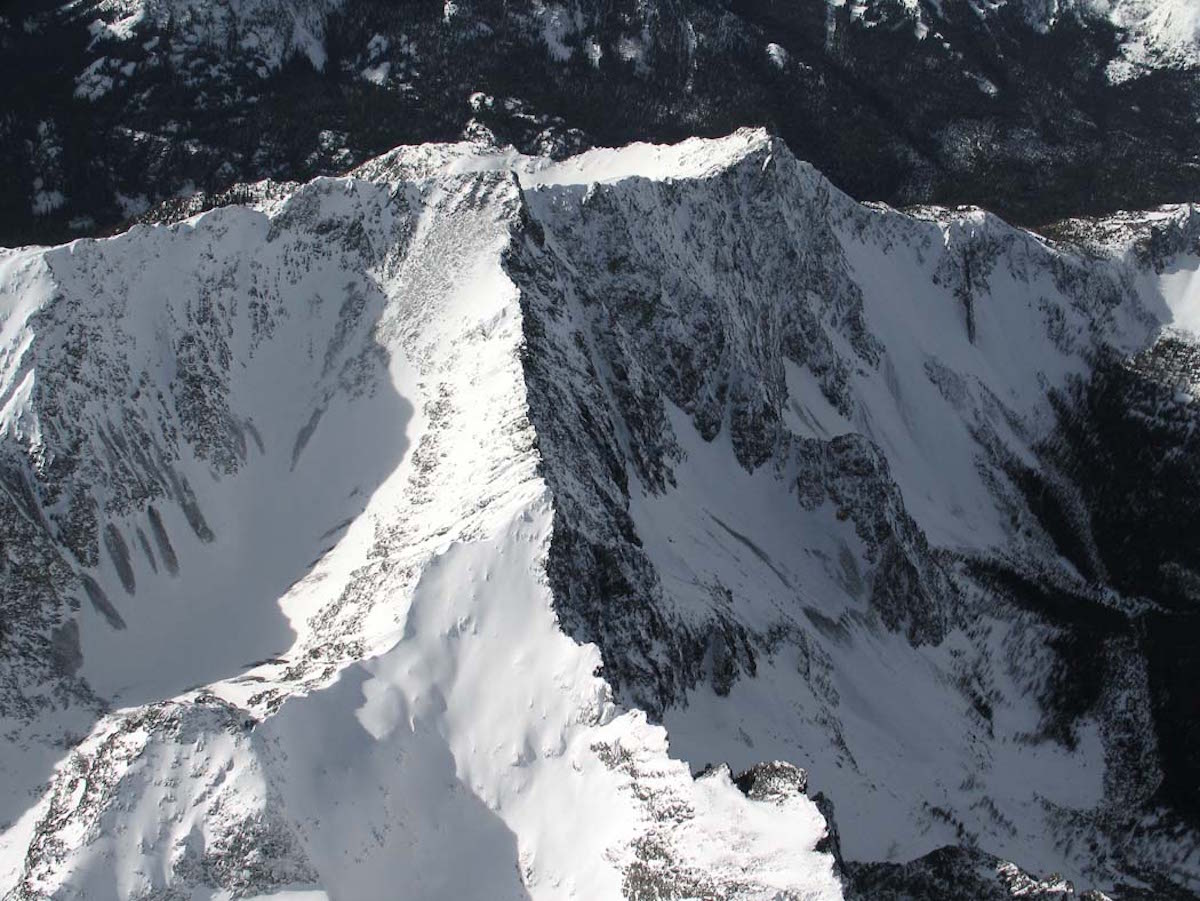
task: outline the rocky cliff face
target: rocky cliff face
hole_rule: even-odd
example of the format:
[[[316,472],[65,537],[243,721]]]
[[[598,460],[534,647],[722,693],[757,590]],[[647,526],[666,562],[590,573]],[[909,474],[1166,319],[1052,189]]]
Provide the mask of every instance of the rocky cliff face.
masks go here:
[[[399,148],[340,178],[246,188],[248,202],[59,248],[6,251],[0,261],[3,302],[3,694],[6,742],[0,884],[11,897],[372,897],[405,884],[416,897],[940,897],[938,885],[979,897],[1100,889],[1114,898],[1196,892],[1195,739],[1186,722],[1198,565],[1185,528],[1195,500],[1195,218],[1189,208],[1062,226],[1053,244],[977,211],[924,208],[911,215],[857,204],[762,131],[717,140],[592,152],[560,162],[467,144]]]

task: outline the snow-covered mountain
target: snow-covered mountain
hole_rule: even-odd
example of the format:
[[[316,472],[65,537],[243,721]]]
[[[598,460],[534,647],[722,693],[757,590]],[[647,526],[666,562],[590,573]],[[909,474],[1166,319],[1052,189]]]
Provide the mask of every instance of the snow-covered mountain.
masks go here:
[[[12,899],[302,897],[834,898],[1039,896],[1092,887],[1116,897],[1186,896],[1200,888],[1189,741],[1171,713],[1191,698],[1186,655],[1171,657],[1154,636],[1194,627],[1195,549],[1163,540],[1162,579],[1128,591],[1124,561],[1112,556],[1106,516],[1087,489],[1111,447],[1088,391],[1126,384],[1133,427],[1152,427],[1181,501],[1194,488],[1196,272],[1200,220],[1190,207],[1063,225],[1054,244],[973,209],[898,211],[855,203],[762,130],[719,139],[594,151],[559,162],[469,143],[400,147],[339,178],[245,187],[241,203],[91,241],[0,251],[3,601],[0,891]],[[1088,470],[1068,465],[1076,432],[1093,440]]]
[[[1083,24],[1095,21],[1108,22],[1117,28],[1121,38],[1121,57],[1110,64],[1108,75],[1116,80],[1126,79],[1141,71],[1158,66],[1186,69],[1200,68],[1200,8],[1190,0],[1016,0],[970,0],[982,18],[1011,5],[1019,5],[1028,22],[1041,31],[1048,32],[1066,18],[1075,19]]]
[[[260,180],[305,181],[320,175],[339,175],[396,145],[486,137],[529,154],[565,157],[588,147],[728,133],[740,126],[766,126],[854,197],[899,205],[971,203],[1027,225],[1195,200],[1200,182],[1194,149],[1200,141],[1200,70],[1193,0],[822,0],[816,2],[715,4],[696,0],[379,2],[374,0],[91,0],[11,0],[0,13],[0,78],[9,88],[0,99],[0,244],[49,243],[124,229],[157,204]]]

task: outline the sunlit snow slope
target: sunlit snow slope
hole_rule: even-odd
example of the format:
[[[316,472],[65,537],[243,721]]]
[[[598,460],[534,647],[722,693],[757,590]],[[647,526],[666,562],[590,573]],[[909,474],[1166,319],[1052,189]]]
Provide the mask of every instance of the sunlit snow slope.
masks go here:
[[[923,210],[917,217],[853,203],[766,134],[746,130],[722,140],[594,152],[557,164],[467,145],[400,148],[344,177],[261,193],[283,197],[93,241],[0,252],[0,514],[3,668],[0,672],[0,892],[14,898],[835,898],[855,891],[855,861],[905,861],[954,843],[1104,888],[1135,878],[1130,860],[1192,887],[1200,870],[1190,833],[1155,806],[1157,754],[1147,721],[1146,659],[1114,638],[1096,651],[1112,676],[1098,697],[1065,715],[1047,700],[1065,627],[997,592],[978,567],[1003,561],[1082,582],[1090,551],[1061,555],[1016,484],[1056,425],[1053,395],[1088,377],[1104,354],[1133,354],[1195,315],[1187,254],[1159,272],[1121,243],[1089,256],[1064,251],[976,211]],[[1088,599],[1123,611],[1136,601],[1098,591]]]

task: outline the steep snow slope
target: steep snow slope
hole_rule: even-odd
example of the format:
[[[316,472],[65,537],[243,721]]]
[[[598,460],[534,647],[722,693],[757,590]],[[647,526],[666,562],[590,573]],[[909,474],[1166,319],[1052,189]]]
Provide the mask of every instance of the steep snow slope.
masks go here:
[[[0,884],[13,898],[374,897],[402,888],[413,897],[821,898],[884,890],[894,874],[855,861],[906,862],[947,843],[969,849],[950,869],[968,898],[1033,884],[1003,859],[1090,885],[1196,889],[1200,871],[1193,828],[1159,792],[1175,766],[1155,736],[1150,652],[1119,628],[1086,632],[1087,617],[1126,621],[1158,602],[1112,588],[1081,487],[1047,455],[1067,396],[1111,358],[1139,353],[1192,308],[1189,209],[1093,229],[1088,253],[1057,247],[976,211],[927,209],[914,216],[855,204],[763,132],[743,131],[721,140],[593,152],[558,163],[464,144],[398,148],[346,177],[260,192],[278,198],[59,248],[6,251],[0,261],[4,653]],[[1131,246],[1151,219],[1165,251],[1150,263]],[[1080,641],[1099,680],[1070,668]],[[1014,572],[1046,594],[1013,590]]]
[[[722,768],[698,780],[667,754],[664,730],[612,704],[595,649],[578,645],[557,626],[543,563],[555,507],[540,476],[518,353],[523,333],[517,291],[500,264],[507,245],[524,226],[522,197],[503,161],[463,167],[464,148],[428,147],[400,151],[349,178],[317,181],[262,209],[224,208],[169,227],[139,228],[111,240],[5,254],[5,548],[30,546],[54,557],[50,582],[6,598],[5,821],[0,870],[9,897],[241,897],[291,891],[338,898],[383,897],[403,885],[412,897],[606,897],[642,893],[736,897],[841,897],[830,854],[815,851],[825,825],[793,769],[750,774],[741,789]],[[34,696],[49,683],[62,710],[51,711]]]

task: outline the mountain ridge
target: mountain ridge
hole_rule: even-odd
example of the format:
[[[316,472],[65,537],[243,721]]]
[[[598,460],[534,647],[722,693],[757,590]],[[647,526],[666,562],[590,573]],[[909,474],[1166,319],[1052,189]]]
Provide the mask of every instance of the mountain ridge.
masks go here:
[[[395,145],[485,135],[534,155],[568,156],[588,147],[722,135],[744,125],[766,126],[855,197],[898,205],[971,202],[1033,227],[1067,217],[1191,200],[1196,191],[1197,66],[1131,52],[1125,28],[1101,13],[1059,15],[1045,28],[1021,4],[903,3],[714,6],[699,3],[651,4],[391,4],[368,0],[292,4],[252,0],[198,6],[188,0],[94,2],[49,8],[42,0],[19,0],[0,20],[0,71],[15,87],[4,99],[1,241],[11,245],[109,233],[161,202],[259,180],[298,181],[345,172]]]
[[[5,547],[47,554],[72,573],[58,599],[4,580],[36,602],[7,631],[60,672],[30,667],[5,686],[5,713],[33,772],[15,775],[1,859],[15,898],[64,896],[90,882],[126,898],[313,890],[350,898],[406,875],[424,892],[477,890],[427,822],[482,820],[466,833],[483,877],[510,886],[514,897],[586,896],[598,884],[628,896],[826,897],[919,872],[927,853],[948,842],[1113,892],[1196,890],[1195,828],[1154,795],[1173,764],[1151,737],[1152,662],[1123,624],[1143,608],[1113,588],[1087,587],[1079,569],[1105,555],[1088,547],[1088,505],[1038,447],[1058,426],[1049,395],[1088,379],[1107,353],[1135,355],[1194,300],[1186,287],[1168,292],[1156,266],[1186,268],[1195,240],[1187,207],[1118,221],[1084,257],[974,211],[923,211],[923,219],[855,204],[763,130],[722,139],[594,152],[561,163],[465,144],[397,149],[346,177],[264,192],[257,209],[229,207],[102,241],[5,252]],[[1057,698],[1072,642],[1096,641],[1116,680],[1093,696]],[[1027,470],[1048,485],[1083,553],[1073,552],[1017,474]],[[1003,563],[1077,593],[1055,603],[1004,586]],[[952,871],[977,895],[1013,881],[979,856]],[[245,556],[274,575],[253,592],[216,574]],[[841,861],[834,861],[823,808],[802,796],[805,781],[834,803]],[[804,764],[809,775],[772,779],[751,764],[776,758]],[[322,807],[320,771],[361,809]],[[207,631],[222,654],[197,661],[179,652]],[[20,701],[49,683],[63,719]],[[1149,232],[1167,249],[1149,264],[1130,248]],[[725,762],[776,788],[739,792]],[[915,859],[908,871],[860,870],[855,861]],[[921,782],[906,743],[941,763]],[[174,810],[108,829],[122,810]],[[1195,395],[1162,411],[1193,423]],[[163,647],[157,658],[127,654],[130,640]],[[1079,611],[1104,619],[1106,632],[1086,632]],[[255,509],[273,513],[249,530],[235,529]],[[870,749],[889,732],[894,758]],[[944,475],[927,481],[923,453]],[[318,732],[345,742],[313,747]],[[995,565],[989,582],[968,566]]]

